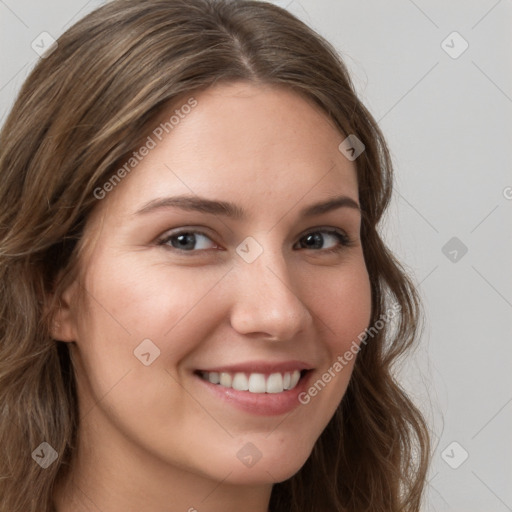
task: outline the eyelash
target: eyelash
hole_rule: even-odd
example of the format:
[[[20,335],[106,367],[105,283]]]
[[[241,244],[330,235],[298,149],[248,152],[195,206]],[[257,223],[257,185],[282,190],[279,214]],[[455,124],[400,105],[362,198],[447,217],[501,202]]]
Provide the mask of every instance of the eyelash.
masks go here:
[[[334,247],[329,249],[311,249],[310,251],[328,254],[341,252],[345,248],[353,246],[355,242],[349,238],[346,234],[340,231],[332,229],[319,229],[310,231],[301,236],[300,240],[312,234],[319,233],[326,233],[337,238],[340,243]],[[169,234],[157,242],[158,246],[166,246],[170,240],[184,234],[193,235],[201,235],[207,238],[213,242],[213,240],[205,233],[199,230],[189,229],[181,229],[179,231]],[[208,251],[210,249],[192,250],[181,250],[169,245],[166,247],[170,250],[185,254],[189,253],[190,257],[196,253]],[[306,248],[302,248],[300,249],[309,250]]]

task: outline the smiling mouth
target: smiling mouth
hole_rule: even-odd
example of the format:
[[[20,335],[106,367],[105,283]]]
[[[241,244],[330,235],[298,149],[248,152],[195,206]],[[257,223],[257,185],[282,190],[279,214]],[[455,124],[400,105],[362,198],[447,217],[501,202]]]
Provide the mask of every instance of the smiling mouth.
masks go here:
[[[232,372],[211,372],[198,370],[194,373],[202,379],[218,386],[233,389],[237,391],[246,391],[250,393],[261,394],[267,393],[272,394],[281,393],[292,390],[297,386],[299,382],[310,370],[297,370],[282,372],[278,372],[267,374],[262,373]]]

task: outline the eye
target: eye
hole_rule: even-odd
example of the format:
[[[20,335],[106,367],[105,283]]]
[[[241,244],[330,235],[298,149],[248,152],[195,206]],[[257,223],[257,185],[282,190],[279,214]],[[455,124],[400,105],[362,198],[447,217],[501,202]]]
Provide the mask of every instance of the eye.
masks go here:
[[[328,252],[336,252],[341,250],[345,247],[352,245],[352,242],[346,234],[340,231],[329,229],[331,230],[324,230],[312,231],[303,236],[299,241],[299,245],[301,249],[307,249],[318,250]]]
[[[352,242],[346,234],[340,231],[331,229],[321,229],[323,230],[312,231],[301,237],[297,245],[299,249],[306,249],[321,252],[331,253],[340,251],[345,247],[351,246]],[[158,246],[166,246],[173,250],[189,253],[219,248],[211,238],[204,233],[196,230],[188,229],[168,234],[158,242]]]
[[[189,252],[201,250],[205,250],[218,247],[207,235],[198,231],[188,230],[184,230],[168,235],[159,241],[157,245],[167,245],[174,249]]]

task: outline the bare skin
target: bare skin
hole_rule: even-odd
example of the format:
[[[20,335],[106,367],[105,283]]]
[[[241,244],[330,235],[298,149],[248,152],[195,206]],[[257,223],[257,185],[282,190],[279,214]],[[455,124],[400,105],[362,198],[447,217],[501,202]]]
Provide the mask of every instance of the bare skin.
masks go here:
[[[314,383],[369,325],[371,306],[370,284],[359,237],[361,217],[358,208],[346,205],[305,218],[303,208],[343,195],[359,205],[356,167],[337,150],[344,137],[317,107],[290,90],[244,83],[217,86],[194,96],[198,105],[101,201],[86,228],[82,276],[65,291],[56,319],[54,338],[71,343],[76,367],[80,412],[79,448],[70,476],[55,492],[57,512],[140,512],[267,512],[273,484],[288,479],[302,467],[345,393],[355,360],[350,361],[307,405],[299,404],[286,414],[254,414],[216,396],[195,371],[250,362],[302,361],[308,364],[309,382]],[[245,211],[244,219],[168,206],[136,214],[152,200],[182,195],[232,202]],[[160,355],[146,366],[133,353],[145,338],[158,347]],[[237,454],[249,442],[256,447],[262,457],[249,468]],[[242,245],[250,255],[261,252],[250,264],[236,250],[250,236],[252,245]],[[83,294],[83,307],[76,299]]]

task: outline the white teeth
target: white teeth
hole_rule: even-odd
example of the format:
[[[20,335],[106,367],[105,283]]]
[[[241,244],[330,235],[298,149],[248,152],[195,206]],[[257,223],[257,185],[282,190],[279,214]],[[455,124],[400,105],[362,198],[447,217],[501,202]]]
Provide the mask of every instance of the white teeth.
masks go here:
[[[292,374],[291,376],[290,389],[293,389],[297,384],[300,378],[300,372],[297,370],[295,370]]]
[[[223,372],[221,373],[220,374],[220,385],[227,387],[231,387],[232,383],[232,376],[228,373]]]
[[[295,388],[299,381],[301,375],[299,369],[292,372],[278,373],[273,373],[267,376],[261,373],[252,373],[248,375],[242,372],[232,374],[225,372],[202,372],[201,377],[209,382],[240,391],[248,391],[252,393],[278,393]]]
[[[258,373],[252,373],[249,377],[249,391],[253,393],[265,393],[266,391],[265,375]]]
[[[247,377],[244,373],[236,373],[234,376],[231,387],[236,390],[242,391],[246,391],[249,390],[249,385]]]
[[[278,373],[273,373],[268,377],[266,385],[266,393],[278,393],[284,391],[283,384],[283,378],[282,374]]]

